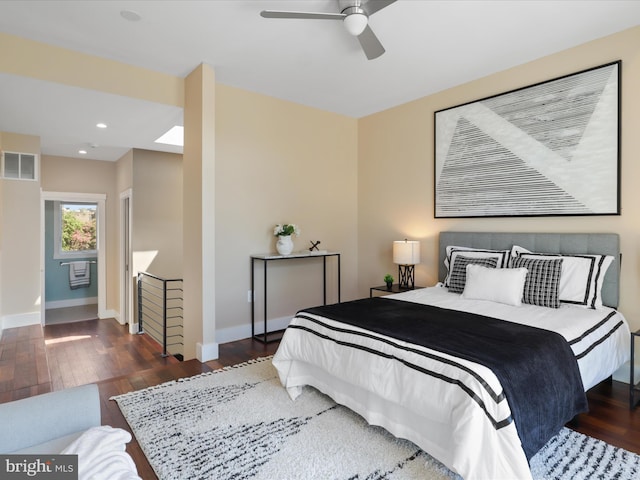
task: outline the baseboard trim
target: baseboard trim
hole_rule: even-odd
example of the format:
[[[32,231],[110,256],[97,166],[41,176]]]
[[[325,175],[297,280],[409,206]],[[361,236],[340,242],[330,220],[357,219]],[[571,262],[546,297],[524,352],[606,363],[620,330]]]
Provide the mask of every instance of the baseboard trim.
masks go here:
[[[219,358],[219,343],[207,343],[209,344],[196,343],[196,357],[199,361],[203,363],[211,360],[215,360]]]
[[[218,344],[227,343],[252,337],[251,336],[251,324],[247,325],[244,325],[220,329],[216,331],[216,337]],[[291,320],[291,315],[286,317],[275,318],[267,321],[267,331],[273,331],[282,330],[286,328]],[[261,334],[264,332],[263,321],[255,323],[255,334]]]
[[[65,300],[49,301],[45,302],[45,309],[50,309],[71,307],[78,306],[97,304],[98,302],[98,297],[82,297],[84,298],[70,299]]]
[[[118,311],[111,309],[109,310],[105,310],[101,312],[98,312],[98,317],[101,319],[109,318],[113,318],[117,320],[122,326],[123,324],[120,320],[120,316]]]
[[[33,312],[21,314],[9,315],[2,317],[1,328],[2,330],[10,328],[22,327],[31,325],[42,324],[41,320],[41,316],[40,312]]]

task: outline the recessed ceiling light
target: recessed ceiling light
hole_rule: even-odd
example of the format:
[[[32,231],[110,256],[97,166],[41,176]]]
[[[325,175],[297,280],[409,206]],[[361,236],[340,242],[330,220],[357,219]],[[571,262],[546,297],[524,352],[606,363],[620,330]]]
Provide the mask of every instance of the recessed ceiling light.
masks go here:
[[[97,123],[96,126],[98,128],[104,129],[108,127],[107,126],[105,123]]]
[[[85,150],[79,150],[78,153],[83,155],[87,154],[87,151]]]
[[[159,138],[155,140],[155,143],[170,144],[168,145],[181,146],[181,148],[184,144],[184,126],[174,126],[168,131]]]
[[[120,13],[121,17],[127,20],[132,22],[136,22],[141,20],[141,16],[136,12],[128,10],[122,10]]]

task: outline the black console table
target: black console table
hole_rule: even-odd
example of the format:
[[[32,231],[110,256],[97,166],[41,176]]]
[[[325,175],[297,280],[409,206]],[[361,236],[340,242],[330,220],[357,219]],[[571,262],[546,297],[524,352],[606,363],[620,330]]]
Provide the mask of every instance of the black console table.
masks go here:
[[[340,253],[334,252],[299,252],[288,255],[270,254],[259,254],[251,255],[251,291],[254,296],[252,299],[251,317],[252,327],[252,338],[266,344],[272,342],[280,340],[283,330],[279,330],[271,332],[267,332],[267,298],[268,264],[273,261],[279,261],[295,259],[305,259],[323,257],[323,304],[326,305],[327,293],[327,276],[326,271],[327,261],[327,257],[335,257],[337,262],[337,276],[338,304],[341,301],[340,296],[341,287],[340,278],[340,261]],[[255,271],[255,265],[256,261],[262,261],[264,264],[264,290],[263,294],[264,302],[264,329],[262,334],[255,334],[255,291],[254,287]]]

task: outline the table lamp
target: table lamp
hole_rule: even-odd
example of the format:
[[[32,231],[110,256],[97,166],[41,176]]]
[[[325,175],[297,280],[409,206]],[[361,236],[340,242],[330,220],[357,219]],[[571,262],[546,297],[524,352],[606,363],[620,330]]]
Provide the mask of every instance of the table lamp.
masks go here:
[[[412,289],[414,288],[415,271],[415,265],[420,263],[420,243],[417,241],[410,241],[406,239],[405,240],[393,242],[393,262],[399,265],[398,266],[399,288]]]

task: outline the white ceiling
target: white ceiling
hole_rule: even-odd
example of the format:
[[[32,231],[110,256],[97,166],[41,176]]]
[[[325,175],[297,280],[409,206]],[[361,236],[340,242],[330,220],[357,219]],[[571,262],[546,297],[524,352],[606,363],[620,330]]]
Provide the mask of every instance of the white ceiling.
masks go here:
[[[371,16],[369,24],[388,51],[378,59],[367,61],[356,38],[349,36],[340,21],[264,19],[258,14],[262,9],[322,12],[339,12],[338,0],[298,0],[120,1],[1,0],[0,5],[0,31],[62,47],[182,77],[204,62],[215,68],[217,82],[357,118],[395,106],[640,24],[640,0],[400,0]],[[78,157],[80,147],[89,150],[87,157],[98,160],[116,160],[131,147],[180,152],[180,148],[157,145],[152,141],[173,125],[182,123],[182,112],[178,108],[0,73],[0,130],[41,136],[42,154]],[[119,13],[124,10],[136,12],[142,19],[136,22],[126,21]],[[105,131],[94,128],[97,121],[110,125]]]

